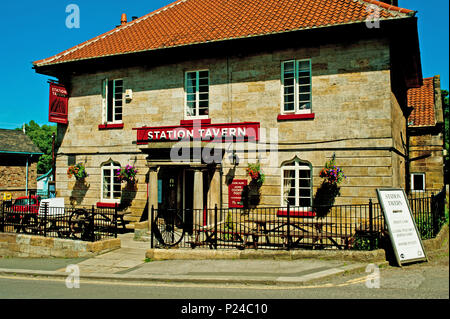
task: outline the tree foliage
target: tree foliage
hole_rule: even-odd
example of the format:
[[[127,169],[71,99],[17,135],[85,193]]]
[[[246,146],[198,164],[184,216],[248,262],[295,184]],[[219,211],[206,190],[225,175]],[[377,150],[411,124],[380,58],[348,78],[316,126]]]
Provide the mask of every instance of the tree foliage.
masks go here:
[[[55,133],[56,135],[57,126],[45,125],[40,126],[32,120],[27,124],[25,124],[25,132],[39,149],[44,153],[39,159],[37,166],[37,174],[44,174],[48,172],[52,167],[52,134]],[[16,130],[23,130],[23,128],[16,128]]]

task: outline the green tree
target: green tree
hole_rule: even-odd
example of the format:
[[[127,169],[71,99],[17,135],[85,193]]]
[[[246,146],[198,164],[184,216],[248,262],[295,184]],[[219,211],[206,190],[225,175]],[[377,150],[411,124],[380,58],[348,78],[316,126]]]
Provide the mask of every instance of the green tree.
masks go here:
[[[55,133],[56,135],[57,128],[56,126],[48,125],[39,125],[32,120],[27,124],[25,124],[25,130],[26,134],[39,148],[44,154],[40,158],[38,162],[37,167],[38,174],[44,174],[48,172],[52,167],[52,134]],[[24,128],[16,128],[16,130],[21,130]]]

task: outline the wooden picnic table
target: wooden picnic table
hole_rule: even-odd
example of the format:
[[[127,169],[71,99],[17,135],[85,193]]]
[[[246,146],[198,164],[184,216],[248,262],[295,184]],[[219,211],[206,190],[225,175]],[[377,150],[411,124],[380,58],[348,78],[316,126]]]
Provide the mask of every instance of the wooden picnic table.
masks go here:
[[[188,242],[193,249],[198,246],[207,245],[212,249],[213,249],[218,241],[233,242],[237,248],[244,248],[255,242],[248,239],[255,234],[248,226],[241,222],[233,221],[222,221],[215,224],[194,227],[195,238]],[[201,239],[202,234],[204,235],[204,239]]]
[[[312,241],[309,244],[315,247],[319,245],[323,245],[323,240],[327,239],[340,249],[344,246],[348,248],[349,235],[345,234],[340,234],[327,231],[330,228],[337,223],[315,218],[291,218],[289,222],[285,219],[281,220],[278,218],[259,218],[250,218],[245,221],[248,223],[253,223],[255,226],[253,235],[255,243],[255,246],[260,245],[259,240],[260,237],[265,238],[265,244],[270,245],[277,244],[270,238],[281,238],[283,241],[283,245],[291,248],[300,246],[302,244],[307,244],[301,240],[309,239]],[[340,239],[344,241],[344,245],[338,243],[335,239]]]

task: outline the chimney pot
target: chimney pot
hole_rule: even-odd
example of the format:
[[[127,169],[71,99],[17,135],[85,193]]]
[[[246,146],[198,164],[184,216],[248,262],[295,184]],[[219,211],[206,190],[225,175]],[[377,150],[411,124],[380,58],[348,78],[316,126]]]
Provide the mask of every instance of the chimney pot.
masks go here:
[[[121,17],[121,25],[123,25],[127,23],[127,16],[124,12]]]

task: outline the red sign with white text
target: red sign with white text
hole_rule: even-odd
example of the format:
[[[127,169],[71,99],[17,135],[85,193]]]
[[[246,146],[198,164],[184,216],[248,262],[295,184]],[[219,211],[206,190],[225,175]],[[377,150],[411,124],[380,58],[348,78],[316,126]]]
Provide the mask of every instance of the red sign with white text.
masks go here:
[[[137,144],[141,145],[153,142],[192,140],[199,140],[209,142],[225,142],[248,141],[259,141],[259,135],[260,123],[253,122],[239,123],[211,124],[202,124],[193,122],[193,123],[177,126],[153,127],[147,127],[137,128]]]
[[[65,124],[69,123],[68,122],[68,93],[66,89],[63,85],[54,83],[50,83],[50,87],[49,110],[49,122]]]
[[[232,183],[229,185],[228,192],[229,204],[229,208],[242,208],[244,207],[242,199],[242,194],[244,190],[244,188],[248,185],[248,181],[247,180],[239,179],[234,179]]]

